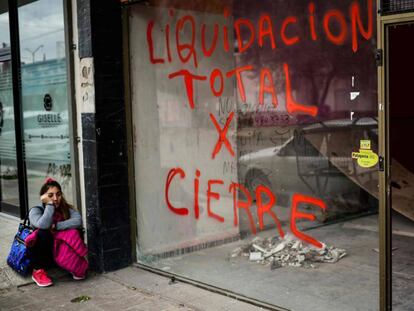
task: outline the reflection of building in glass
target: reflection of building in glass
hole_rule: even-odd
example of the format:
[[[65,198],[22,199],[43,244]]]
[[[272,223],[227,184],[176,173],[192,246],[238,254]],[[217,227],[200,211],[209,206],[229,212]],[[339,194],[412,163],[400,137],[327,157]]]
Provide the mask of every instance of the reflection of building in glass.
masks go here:
[[[63,41],[57,41],[56,44],[56,59],[62,59],[66,57],[65,46],[65,42]]]
[[[69,150],[68,119],[66,81],[66,63],[64,59],[56,59],[51,60],[22,65],[22,77],[23,117],[24,134],[26,141],[25,152],[28,161],[49,162],[53,160],[57,163],[70,163]],[[0,99],[5,103],[4,114],[4,122],[2,140],[0,148],[0,157],[11,160],[15,158],[15,149],[14,124],[12,96],[11,71],[7,71],[2,73],[0,81]],[[52,111],[46,111],[44,107],[44,100],[45,92],[47,92],[53,100]]]

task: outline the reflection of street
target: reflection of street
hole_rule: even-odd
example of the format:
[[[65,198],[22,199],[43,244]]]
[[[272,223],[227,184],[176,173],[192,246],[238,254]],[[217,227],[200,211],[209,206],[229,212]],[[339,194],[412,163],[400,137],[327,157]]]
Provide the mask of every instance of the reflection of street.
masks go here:
[[[1,183],[0,187],[1,193],[1,202],[10,205],[15,206],[19,206],[19,197],[18,186],[17,175],[7,175],[2,173],[0,181]],[[18,212],[17,208],[15,212]],[[2,166],[2,170],[3,172],[3,168]]]
[[[52,177],[57,180],[61,184],[66,198],[71,200],[72,196],[72,189],[70,169],[70,164],[58,165],[54,163],[31,162],[27,162],[27,182],[29,198],[29,208],[37,204],[39,200],[39,191],[47,176]],[[16,166],[2,165],[1,168],[1,189],[2,201],[8,204],[16,206],[16,213],[18,212],[17,208],[19,205],[19,195],[17,170]]]
[[[17,167],[16,160],[12,158],[6,158],[4,159],[0,157],[0,197],[1,211],[6,211],[17,215],[19,212],[18,205],[19,207],[19,199]],[[2,138],[0,135],[0,142],[2,142]]]

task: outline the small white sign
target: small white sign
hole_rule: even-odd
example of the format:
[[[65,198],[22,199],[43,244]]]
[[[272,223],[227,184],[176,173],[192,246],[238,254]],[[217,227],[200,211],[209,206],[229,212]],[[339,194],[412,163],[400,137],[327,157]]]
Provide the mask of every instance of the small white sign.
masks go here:
[[[350,92],[350,97],[351,101],[356,99],[360,94],[360,92]]]

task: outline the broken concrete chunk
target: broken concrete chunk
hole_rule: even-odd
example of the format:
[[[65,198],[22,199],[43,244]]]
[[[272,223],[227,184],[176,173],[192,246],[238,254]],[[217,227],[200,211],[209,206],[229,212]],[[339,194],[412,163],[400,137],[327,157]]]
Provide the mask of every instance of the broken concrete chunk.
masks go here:
[[[266,251],[266,250],[258,245],[254,244],[252,244],[252,247],[257,250],[263,253],[267,252]]]
[[[249,260],[252,261],[258,261],[263,259],[263,256],[261,252],[250,252]]]
[[[274,255],[275,254],[279,252],[285,248],[285,242],[284,244],[283,242],[279,244],[275,247],[269,252],[266,252],[264,256],[266,258],[267,258]]]
[[[248,257],[250,261],[255,261],[264,265],[269,265],[271,270],[272,270],[287,266],[292,267],[315,268],[319,267],[313,263],[335,263],[347,255],[346,250],[323,244],[323,248],[317,248],[311,245],[306,244],[292,236],[285,235],[285,238],[272,237],[264,239],[256,236],[251,243],[247,243],[235,249],[232,254],[231,257],[241,256]]]
[[[263,242],[263,238],[260,237],[256,237],[253,239],[251,244],[262,244]]]
[[[297,258],[297,261],[301,263],[301,262],[305,261],[305,256],[303,255],[297,255],[296,260]]]
[[[302,245],[301,241],[297,240],[292,246],[292,249],[299,249],[303,246]]]

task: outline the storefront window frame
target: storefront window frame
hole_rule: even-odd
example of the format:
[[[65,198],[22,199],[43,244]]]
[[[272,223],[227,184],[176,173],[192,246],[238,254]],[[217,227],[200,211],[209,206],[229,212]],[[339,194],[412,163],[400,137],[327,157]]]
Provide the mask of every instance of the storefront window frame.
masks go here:
[[[386,72],[382,64],[378,66],[378,84],[377,88],[378,92],[378,154],[383,162],[383,170],[379,170],[379,213],[378,217],[379,251],[379,262],[380,262],[378,274],[379,278],[379,308],[384,311],[391,310],[392,303],[391,294],[391,218],[390,214],[391,202],[391,198],[389,190],[390,174],[388,126],[386,122],[388,112],[384,104],[386,101]],[[136,262],[137,235],[136,228],[136,197],[135,180],[131,173],[129,177],[130,183],[129,187],[130,191],[131,215],[132,222],[131,227],[136,229],[131,230],[132,242],[132,251],[136,266],[145,270],[208,290],[252,304],[273,310],[289,310],[280,306],[270,305],[264,302],[260,301],[220,288],[170,272],[161,270],[140,262]],[[129,8],[139,4],[141,0],[120,0],[123,10],[123,36],[125,53],[124,54],[124,82],[126,93],[126,109],[128,113],[127,126],[129,161],[129,165],[130,171],[134,171],[133,154],[134,145],[132,111],[131,77],[129,64],[130,60],[129,33]],[[384,37],[386,26],[390,24],[406,21],[414,22],[414,12],[401,14],[381,16],[381,12],[379,11],[374,17],[377,24],[377,44],[378,50],[384,51],[386,46]],[[377,0],[377,8],[379,8],[381,0]],[[383,64],[386,58],[381,55]],[[373,54],[373,58],[378,56]]]
[[[18,13],[19,5],[16,1],[8,0],[9,25],[10,33],[11,59],[13,85],[12,85],[16,143],[16,151],[19,194],[19,215],[20,219],[24,219],[30,208],[28,201],[27,171],[24,156],[24,135],[23,120],[22,97],[20,44],[19,25],[19,18]],[[78,157],[75,146],[77,141],[76,128],[76,112],[74,100],[74,96],[75,92],[73,79],[74,75],[74,65],[73,54],[74,46],[71,42],[73,37],[72,20],[72,8],[70,0],[63,0],[63,10],[62,14],[64,19],[65,48],[67,72],[66,80],[67,90],[67,97],[69,120],[69,132],[70,142],[72,185],[73,183],[73,197],[68,199],[73,202],[75,206],[81,206],[80,196],[78,195],[80,191],[78,171]]]

